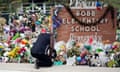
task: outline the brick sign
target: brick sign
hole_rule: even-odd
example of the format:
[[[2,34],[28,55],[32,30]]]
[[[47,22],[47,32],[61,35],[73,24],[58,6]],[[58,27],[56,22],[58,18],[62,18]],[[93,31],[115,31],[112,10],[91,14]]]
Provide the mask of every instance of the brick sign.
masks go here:
[[[62,25],[61,23],[60,27],[57,28],[58,35],[57,36],[57,41],[63,41],[67,42],[69,39],[74,40],[79,42],[83,42],[83,43],[89,39],[91,37],[95,40],[99,41],[110,40],[111,42],[115,41],[116,31],[116,30],[117,29],[113,28],[111,16],[110,11],[105,18],[101,20],[99,24],[95,26],[84,26],[80,25],[76,20],[75,22],[74,18],[71,18],[70,14],[68,12],[65,8],[61,8],[63,9],[59,12],[58,16],[59,14],[59,16],[62,20]],[[80,21],[88,23],[92,23],[98,20],[104,13],[106,9],[107,8],[102,8],[101,10],[93,9],[72,9],[72,12]],[[114,24],[116,24],[116,17],[114,20]]]

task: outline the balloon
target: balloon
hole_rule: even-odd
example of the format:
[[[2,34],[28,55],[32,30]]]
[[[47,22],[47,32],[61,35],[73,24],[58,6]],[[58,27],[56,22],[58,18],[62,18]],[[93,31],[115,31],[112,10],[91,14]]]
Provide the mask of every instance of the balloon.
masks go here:
[[[91,37],[90,36],[88,43],[91,45],[93,42],[93,38]]]
[[[96,50],[97,53],[102,52],[103,52],[103,50],[99,48],[97,49]]]
[[[91,46],[89,45],[84,45],[84,49],[85,47],[89,52],[91,50]]]
[[[79,62],[81,61],[81,57],[79,56],[75,59]]]
[[[85,50],[81,52],[80,57],[83,57],[81,58],[85,57],[88,52],[86,51],[88,50]]]

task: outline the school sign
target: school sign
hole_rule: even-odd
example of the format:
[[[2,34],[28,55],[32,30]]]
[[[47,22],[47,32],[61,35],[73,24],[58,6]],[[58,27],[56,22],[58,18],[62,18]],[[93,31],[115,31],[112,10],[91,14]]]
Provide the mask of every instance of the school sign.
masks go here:
[[[106,16],[106,17],[101,19],[99,23],[96,25],[85,26],[79,23],[73,18],[72,18],[70,14],[66,8],[62,8],[59,13],[59,16],[62,20],[62,24],[57,29],[58,34],[57,37],[57,41],[62,41],[60,40],[67,42],[69,40],[73,40],[84,43],[86,41],[90,38],[92,37],[94,39],[98,41],[103,41],[108,40],[112,42],[115,41],[116,33],[116,19],[114,16],[114,20],[111,18],[111,14],[109,11]],[[100,9],[99,10],[94,7],[87,6],[89,7],[83,6],[79,6],[75,7],[75,6],[73,7],[69,6],[72,8],[70,8],[72,12],[73,15],[80,21],[84,23],[84,22],[88,24],[90,23],[90,24],[95,22],[99,20],[99,19],[105,12],[107,8],[108,7],[104,7]],[[115,12],[114,11],[114,15],[115,17],[116,16]],[[113,23],[115,27],[113,29]],[[79,5],[82,4],[81,2]],[[69,4],[72,5],[72,4],[73,3]]]

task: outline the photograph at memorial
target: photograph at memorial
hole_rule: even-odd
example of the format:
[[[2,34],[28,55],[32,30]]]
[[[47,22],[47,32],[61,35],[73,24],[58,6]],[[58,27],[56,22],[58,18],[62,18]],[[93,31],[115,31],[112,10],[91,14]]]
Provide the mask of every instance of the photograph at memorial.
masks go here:
[[[38,40],[41,41],[43,40],[38,37],[43,34],[49,34],[51,35],[50,46],[51,46],[50,53],[52,60],[54,66],[69,65],[76,66],[80,66],[101,67],[120,67],[120,4],[119,6],[120,1],[118,0],[0,0],[0,63],[19,63],[34,64],[36,60],[31,54],[31,50],[35,47],[40,47],[36,44]],[[55,51],[56,55],[52,55],[53,50]]]

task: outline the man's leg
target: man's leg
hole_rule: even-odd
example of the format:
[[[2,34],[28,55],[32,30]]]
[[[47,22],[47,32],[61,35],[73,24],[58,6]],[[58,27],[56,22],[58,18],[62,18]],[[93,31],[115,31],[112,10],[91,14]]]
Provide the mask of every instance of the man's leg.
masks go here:
[[[39,64],[39,60],[38,59],[39,55],[37,54],[31,53],[31,54],[35,59],[36,57],[35,64],[35,68],[38,69],[40,68]]]
[[[53,65],[53,62],[52,62],[50,57],[46,55],[42,54],[40,55],[39,56],[38,61],[39,59],[39,64],[37,64],[41,67],[49,67]]]
[[[39,60],[37,59],[36,58],[35,64],[35,68],[38,69],[40,68],[39,64]]]
[[[31,53],[34,58],[36,58],[35,64],[35,68],[38,69],[40,68],[38,67],[49,67],[53,65],[53,62],[52,62],[50,57],[46,55],[42,54],[35,54]]]

